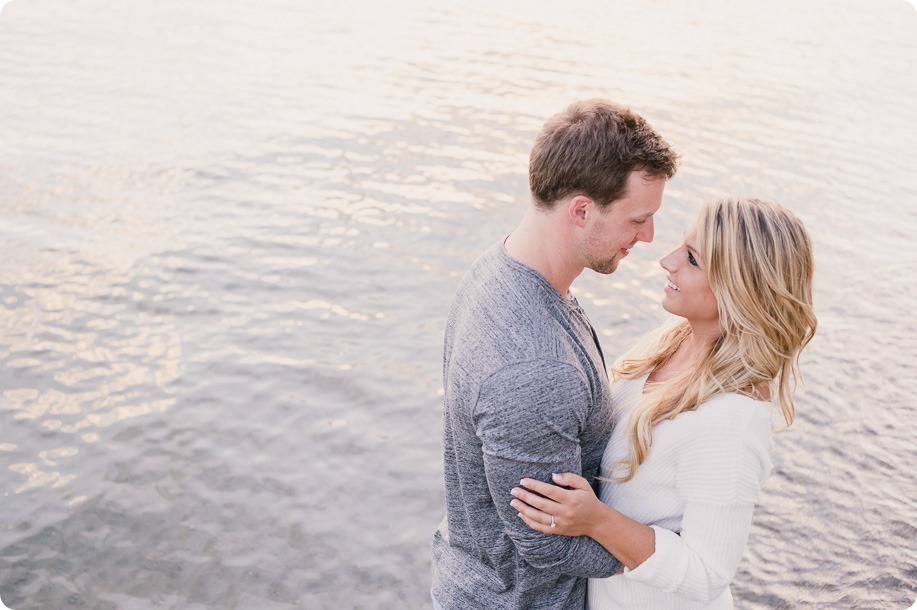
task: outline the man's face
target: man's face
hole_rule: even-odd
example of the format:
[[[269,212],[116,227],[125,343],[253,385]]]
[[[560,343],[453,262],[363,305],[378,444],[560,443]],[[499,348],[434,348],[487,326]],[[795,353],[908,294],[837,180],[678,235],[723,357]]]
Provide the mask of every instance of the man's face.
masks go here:
[[[603,274],[609,274],[615,271],[619,262],[638,241],[649,242],[653,241],[654,231],[653,216],[661,206],[663,192],[666,180],[662,178],[650,178],[640,171],[634,171],[629,175],[625,196],[603,209],[594,204],[596,209],[588,216],[583,239],[581,243],[581,253],[585,262],[585,266]]]

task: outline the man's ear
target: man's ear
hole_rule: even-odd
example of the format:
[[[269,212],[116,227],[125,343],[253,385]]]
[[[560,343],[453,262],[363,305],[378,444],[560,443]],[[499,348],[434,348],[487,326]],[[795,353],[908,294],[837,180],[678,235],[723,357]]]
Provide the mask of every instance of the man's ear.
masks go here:
[[[596,205],[592,199],[584,195],[574,195],[567,200],[566,204],[566,208],[569,219],[574,225],[581,228],[585,226],[588,215],[595,213]]]

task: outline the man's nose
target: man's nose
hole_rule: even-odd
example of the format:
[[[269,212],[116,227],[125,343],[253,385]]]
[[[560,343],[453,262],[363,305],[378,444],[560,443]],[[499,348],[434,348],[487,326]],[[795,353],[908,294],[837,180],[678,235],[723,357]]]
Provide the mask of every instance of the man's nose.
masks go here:
[[[654,234],[654,222],[652,216],[646,221],[638,234],[637,239],[644,242],[649,243],[653,242]]]

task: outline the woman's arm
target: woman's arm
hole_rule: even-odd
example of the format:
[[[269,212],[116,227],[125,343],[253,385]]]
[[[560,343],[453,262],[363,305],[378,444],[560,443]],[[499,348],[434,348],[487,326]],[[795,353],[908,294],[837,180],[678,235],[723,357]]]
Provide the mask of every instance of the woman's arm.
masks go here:
[[[524,484],[531,492],[518,488],[516,497],[531,503],[534,509],[518,503],[515,507],[528,525],[542,532],[572,535],[579,531],[593,537],[627,566],[626,578],[685,598],[707,603],[719,597],[734,577],[750,531],[754,507],[770,468],[770,412],[760,407],[749,408],[746,398],[735,396],[718,400],[716,409],[708,408],[703,415],[682,421],[692,423],[683,433],[692,441],[679,449],[677,462],[672,465],[677,492],[685,506],[678,533],[655,525],[651,526],[654,538],[647,537],[644,527],[607,507],[606,511],[584,480],[568,475],[553,480],[574,489],[564,489],[526,479]],[[557,527],[550,528],[552,513]],[[647,545],[640,553],[641,544]]]
[[[555,485],[531,479],[524,479],[519,483],[523,486],[514,488],[510,491],[514,498],[511,503],[525,523],[531,528],[544,533],[568,536],[588,536],[598,542],[629,569],[633,570],[655,552],[655,533],[653,529],[629,518],[599,500],[589,484],[583,477],[570,473],[552,475]],[[552,517],[555,527],[551,527]]]

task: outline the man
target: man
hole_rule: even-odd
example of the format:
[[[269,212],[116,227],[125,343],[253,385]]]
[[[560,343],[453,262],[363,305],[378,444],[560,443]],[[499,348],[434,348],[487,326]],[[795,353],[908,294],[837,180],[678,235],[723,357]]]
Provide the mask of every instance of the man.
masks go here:
[[[666,142],[636,113],[607,101],[596,99],[573,104],[547,122],[537,137],[530,158],[531,205],[515,231],[476,260],[460,284],[447,321],[444,356],[444,437],[447,516],[433,537],[433,605],[448,610],[478,609],[583,608],[587,577],[610,577],[622,565],[592,539],[545,535],[527,528],[510,505],[510,491],[524,476],[549,481],[552,473],[577,472],[592,481],[611,431],[611,408],[607,373],[598,337],[568,287],[586,266],[608,275],[636,243],[653,239],[653,215],[660,208],[665,181],[676,172],[677,157]]]

